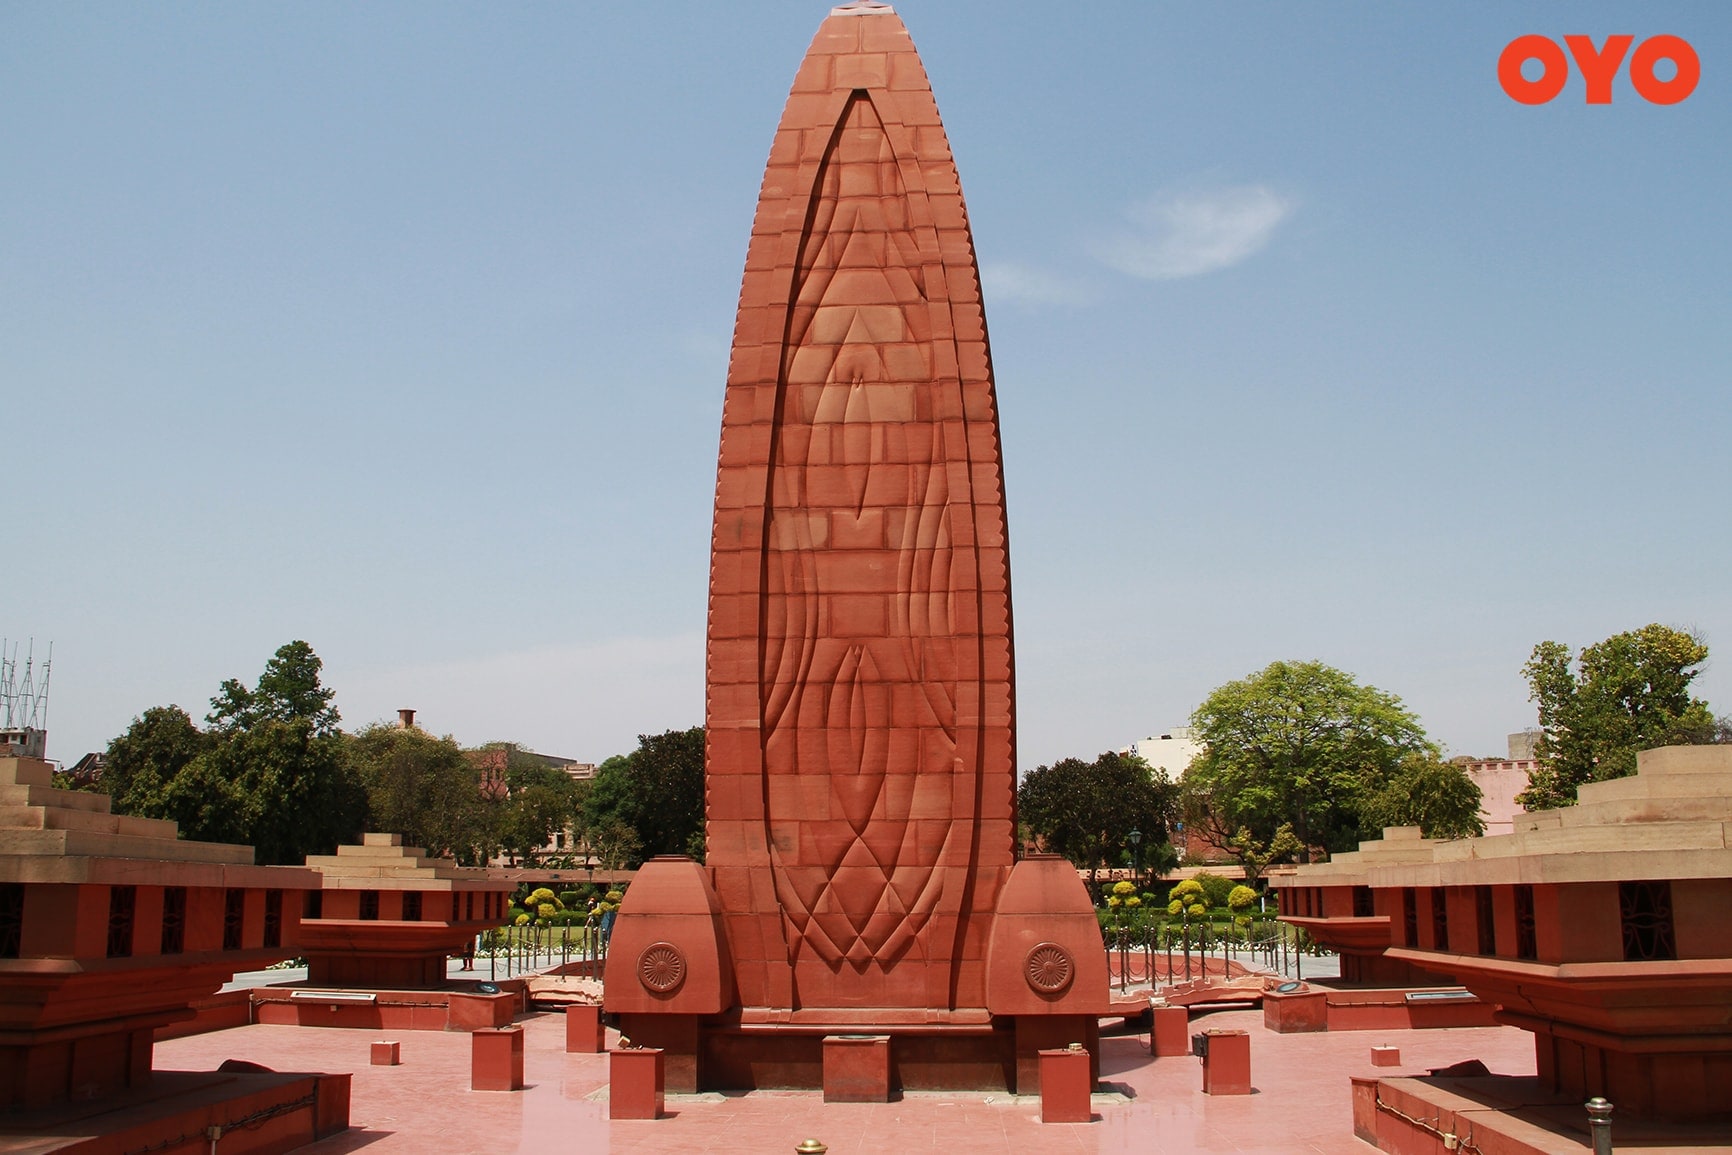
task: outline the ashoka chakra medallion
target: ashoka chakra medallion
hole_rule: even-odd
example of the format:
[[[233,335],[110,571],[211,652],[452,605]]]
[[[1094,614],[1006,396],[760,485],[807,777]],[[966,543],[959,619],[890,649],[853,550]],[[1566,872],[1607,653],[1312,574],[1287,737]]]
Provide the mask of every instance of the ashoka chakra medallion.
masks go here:
[[[1025,966],[1025,976],[1030,987],[1043,994],[1058,994],[1067,989],[1071,983],[1075,972],[1074,963],[1070,955],[1063,947],[1051,942],[1042,942],[1034,947],[1027,956]]]
[[[669,993],[678,988],[683,981],[686,971],[686,962],[678,948],[668,942],[657,942],[646,948],[639,957],[638,974],[643,987],[657,993]]]

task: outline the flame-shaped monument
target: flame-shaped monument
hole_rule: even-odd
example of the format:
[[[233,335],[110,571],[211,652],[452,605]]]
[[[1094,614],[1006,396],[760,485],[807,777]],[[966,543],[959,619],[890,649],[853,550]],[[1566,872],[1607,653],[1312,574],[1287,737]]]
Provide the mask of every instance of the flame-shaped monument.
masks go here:
[[[1096,1042],[1095,1017],[1107,1011],[1106,964],[1089,898],[1068,863],[1044,856],[1015,861],[1014,691],[1002,451],[977,266],[958,176],[924,68],[902,23],[890,7],[865,0],[831,11],[799,69],[772,147],[751,235],[727,383],[715,505],[707,663],[707,867],[682,859],[653,859],[631,887],[611,943],[606,1000],[631,1039],[667,1050],[669,1088],[831,1085],[829,1068],[857,1053],[862,1032],[880,1037],[889,1081],[908,1087],[1030,1087],[1039,1047]]]

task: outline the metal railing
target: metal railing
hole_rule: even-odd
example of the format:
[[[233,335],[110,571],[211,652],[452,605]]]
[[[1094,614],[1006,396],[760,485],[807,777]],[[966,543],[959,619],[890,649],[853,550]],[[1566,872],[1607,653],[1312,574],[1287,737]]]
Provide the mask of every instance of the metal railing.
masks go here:
[[[476,958],[487,958],[489,980],[557,969],[559,973],[598,980],[603,977],[609,937],[594,920],[586,923],[559,926],[507,925],[483,933],[477,941]]]
[[[1123,991],[1136,986],[1221,979],[1258,970],[1302,980],[1305,958],[1327,954],[1304,931],[1273,920],[1258,919],[1246,927],[1222,927],[1210,922],[1178,922],[1134,928],[1102,928],[1108,955],[1109,981]]]

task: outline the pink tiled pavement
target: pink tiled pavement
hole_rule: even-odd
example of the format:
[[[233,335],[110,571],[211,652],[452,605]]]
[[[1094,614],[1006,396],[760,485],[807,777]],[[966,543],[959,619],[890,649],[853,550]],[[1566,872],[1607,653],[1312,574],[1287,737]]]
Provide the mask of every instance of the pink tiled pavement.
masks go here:
[[[369,1045],[383,1036],[369,1031],[258,1025],[163,1042],[155,1049],[159,1069],[211,1069],[227,1057],[251,1060],[279,1070],[353,1071],[352,1131],[303,1149],[316,1155],[365,1150],[368,1155],[569,1151],[627,1153],[685,1152],[730,1155],[790,1154],[803,1137],[818,1137],[837,1155],[889,1152],[1014,1152],[1020,1155],[1079,1152],[1238,1152],[1274,1155],[1366,1155],[1371,1149],[1352,1135],[1348,1077],[1354,1074],[1409,1074],[1475,1057],[1499,1073],[1533,1074],[1532,1036],[1511,1027],[1280,1035],[1263,1030],[1259,1011],[1228,1011],[1195,1017],[1192,1025],[1251,1031],[1253,1096],[1203,1097],[1199,1062],[1188,1056],[1150,1060],[1144,1036],[1102,1040],[1102,1079],[1130,1088],[1129,1101],[1097,1097],[1093,1124],[1042,1125],[1036,1099],[983,1094],[911,1095],[889,1104],[828,1104],[815,1091],[669,1097],[668,1116],[658,1121],[607,1121],[605,1100],[591,1097],[606,1083],[607,1055],[564,1053],[564,1016],[538,1013],[518,1020],[525,1027],[525,1091],[476,1093],[468,1089],[469,1038],[452,1032],[401,1032],[402,1066],[371,1067]],[[1372,1068],[1369,1049],[1381,1043],[1400,1047],[1402,1067]]]

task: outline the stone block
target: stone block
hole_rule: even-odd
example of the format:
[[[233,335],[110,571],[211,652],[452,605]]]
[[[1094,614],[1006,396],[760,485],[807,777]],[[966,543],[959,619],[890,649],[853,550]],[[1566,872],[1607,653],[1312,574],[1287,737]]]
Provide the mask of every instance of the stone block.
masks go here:
[[[1189,1015],[1186,1007],[1158,1006],[1152,1008],[1151,1043],[1151,1053],[1158,1058],[1190,1055],[1190,1042],[1188,1028]]]
[[[1247,1095],[1251,1093],[1250,1058],[1250,1038],[1248,1032],[1240,1030],[1209,1030],[1199,1036],[1205,1041],[1202,1059],[1202,1089],[1205,1094],[1218,1095]]]
[[[889,1101],[891,1092],[891,1037],[886,1035],[849,1034],[824,1036],[823,1045],[823,1093],[825,1102],[881,1103]]]
[[[566,1008],[566,1038],[565,1049],[567,1053],[601,1053],[606,1050],[605,1039],[606,1030],[601,1006],[593,1004],[572,1004]]]
[[[1080,1046],[1039,1051],[1041,1117],[1042,1123],[1087,1123],[1092,1121],[1091,1097],[1093,1086],[1089,1051]]]
[[[1302,1033],[1328,1031],[1329,1027],[1327,993],[1319,989],[1306,989],[1283,994],[1269,989],[1263,993],[1264,1028],[1280,1033]]]
[[[518,1005],[518,996],[510,991],[493,994],[467,993],[454,992],[448,997],[446,1030],[470,1032],[485,1028],[503,1028],[512,1022]]]
[[[609,1086],[609,1119],[656,1119],[662,1115],[665,1094],[663,1052],[658,1048],[627,1048],[610,1051]]]
[[[479,1091],[515,1091],[523,1088],[524,1054],[523,1029],[519,1026],[484,1028],[472,1032],[472,1066],[471,1089]]]
[[[1397,1067],[1401,1065],[1401,1057],[1399,1048],[1392,1046],[1375,1046],[1370,1049],[1371,1064],[1376,1067]]]
[[[371,1044],[370,1051],[370,1064],[378,1066],[393,1066],[400,1065],[400,1042],[394,1041],[376,1041]]]

